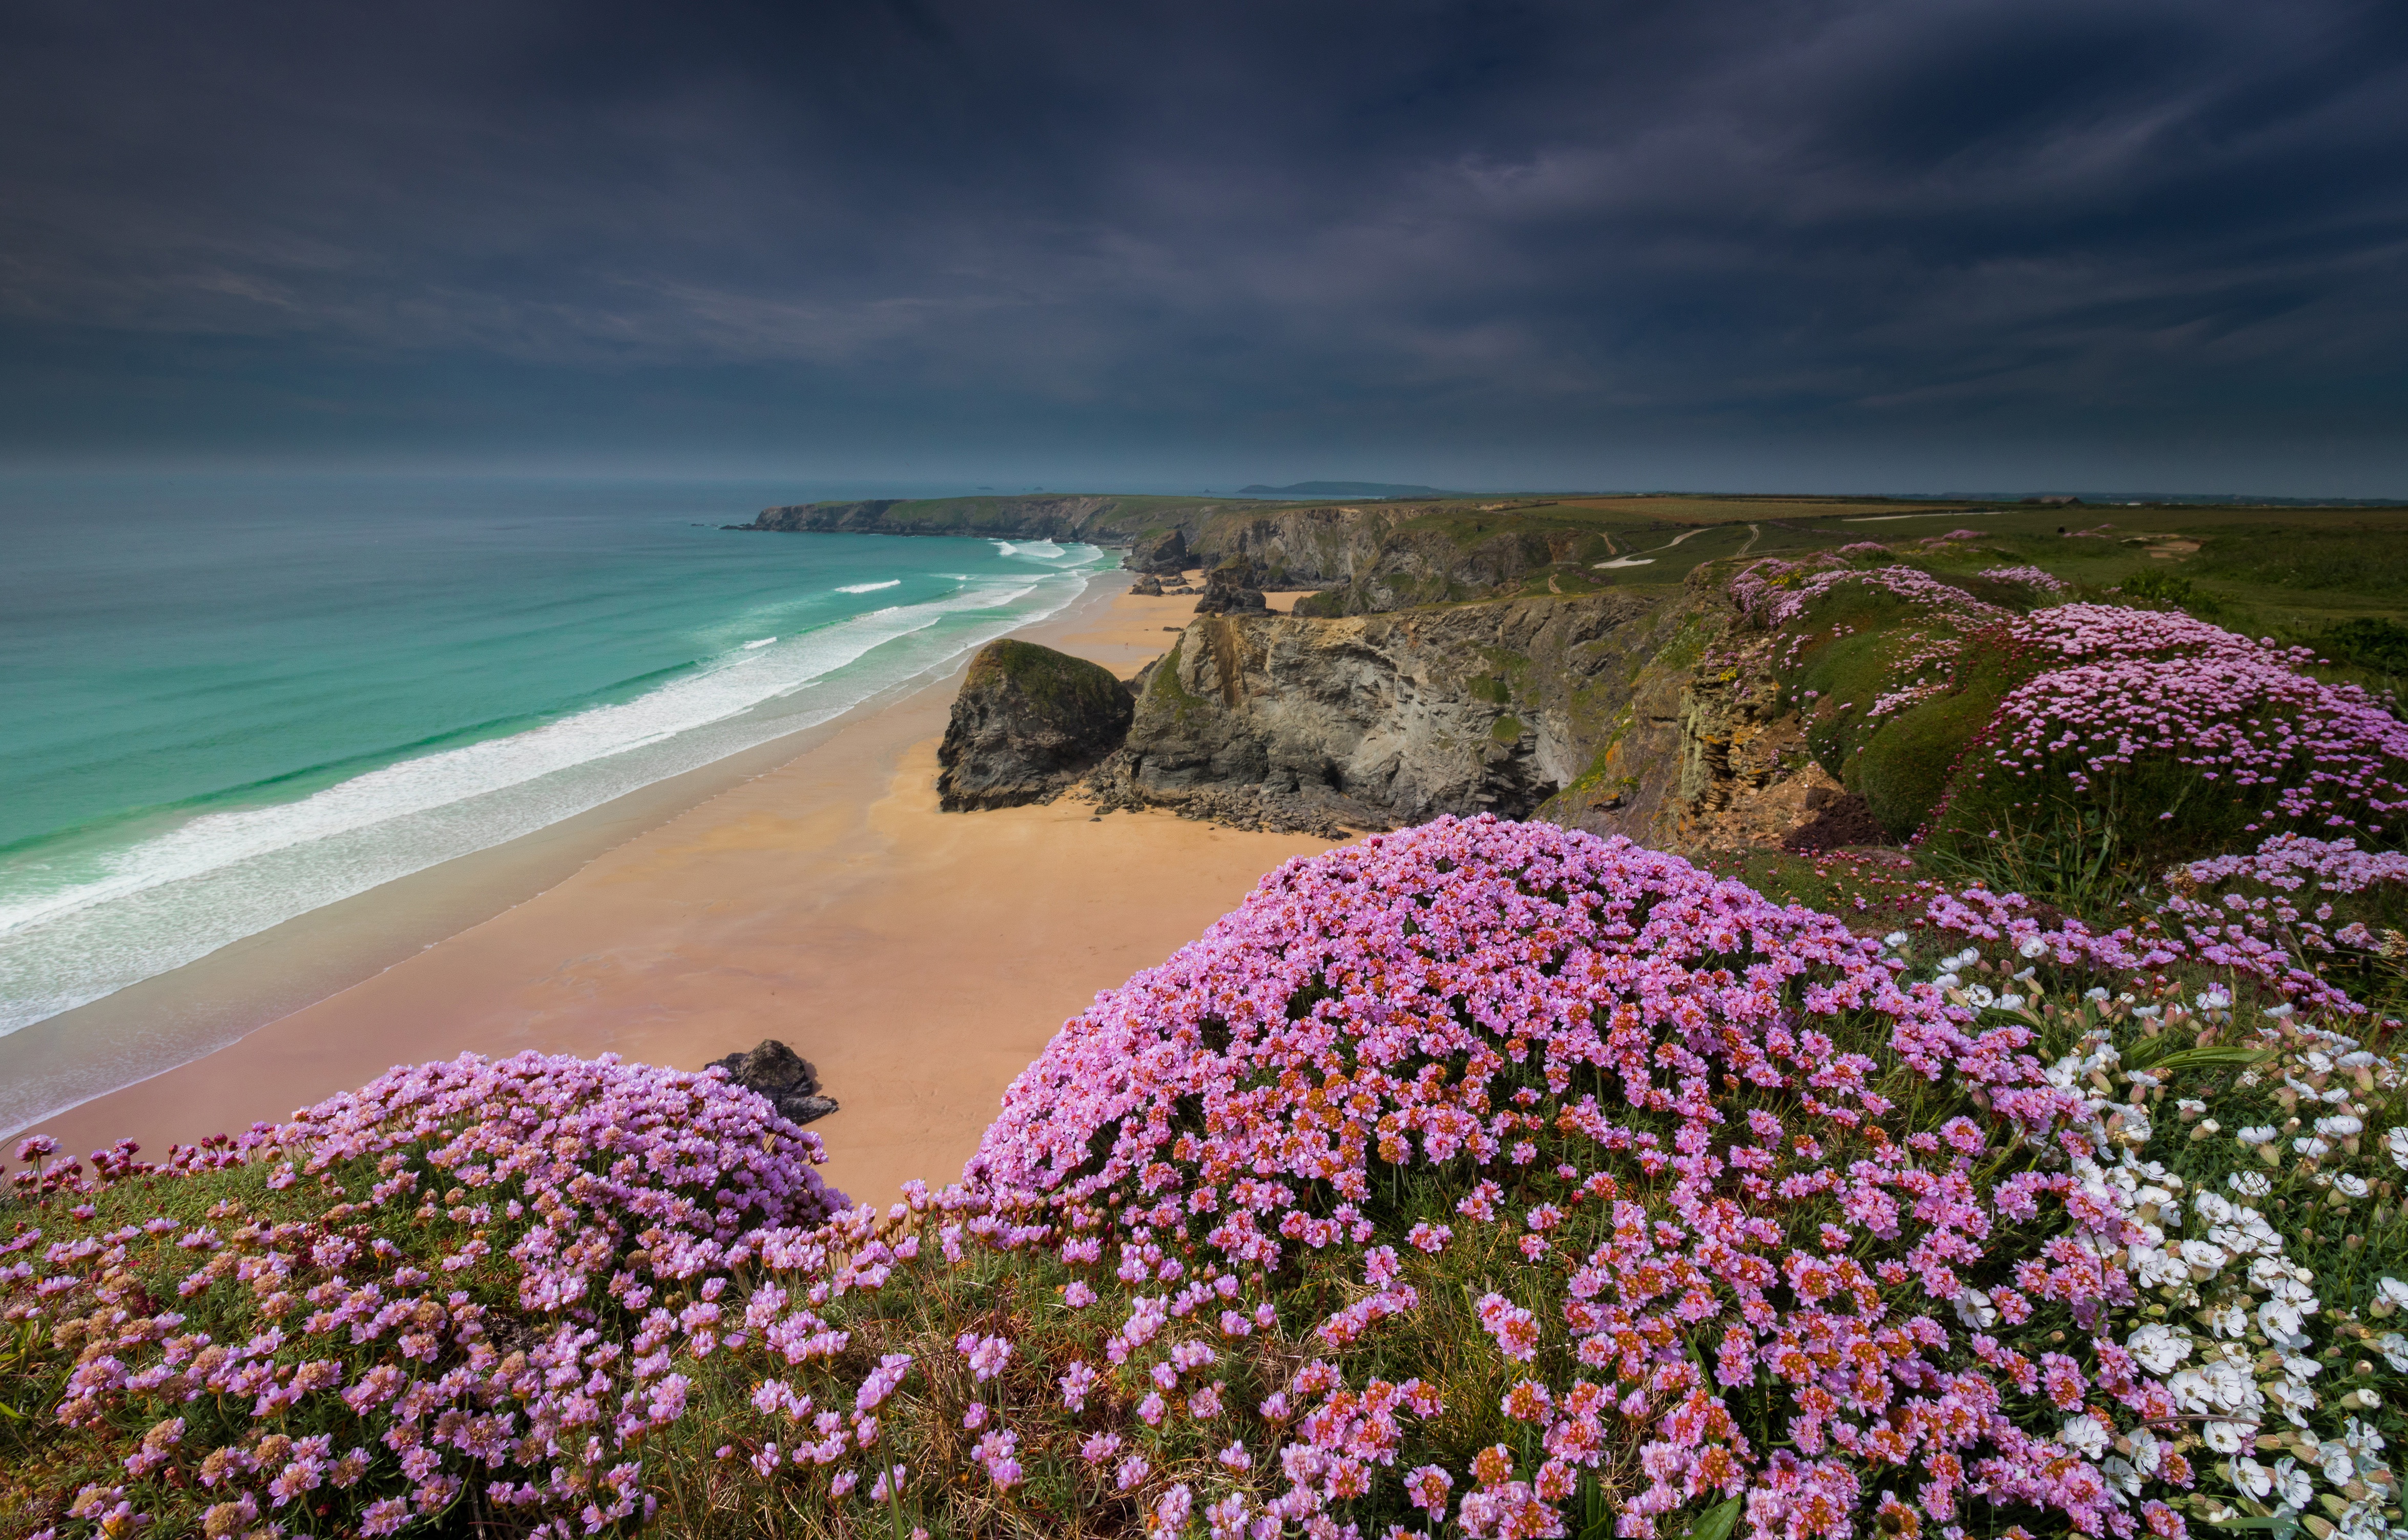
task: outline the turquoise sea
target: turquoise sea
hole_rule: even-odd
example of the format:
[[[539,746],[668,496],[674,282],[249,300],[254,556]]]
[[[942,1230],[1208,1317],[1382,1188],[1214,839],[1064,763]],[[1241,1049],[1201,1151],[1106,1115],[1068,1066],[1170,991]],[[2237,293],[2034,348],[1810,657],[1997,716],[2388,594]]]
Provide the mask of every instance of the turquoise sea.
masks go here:
[[[1041,542],[726,532],[766,505],[824,497],[924,495],[953,489],[512,480],[22,478],[0,481],[0,1036],[93,1000],[300,914],[448,859],[503,842],[642,786],[827,719],[1068,603],[1114,554]]]

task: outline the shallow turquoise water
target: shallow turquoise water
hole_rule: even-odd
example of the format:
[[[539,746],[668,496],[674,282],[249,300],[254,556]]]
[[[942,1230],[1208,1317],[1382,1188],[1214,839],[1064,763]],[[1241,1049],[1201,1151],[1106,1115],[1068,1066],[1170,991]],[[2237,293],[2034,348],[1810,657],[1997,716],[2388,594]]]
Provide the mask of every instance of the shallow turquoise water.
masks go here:
[[[257,479],[178,482],[87,478],[0,482],[0,1034],[73,1007],[321,905],[528,831],[645,784],[827,718],[1073,598],[1107,554],[1042,543],[721,531],[767,503],[844,493],[781,485]]]

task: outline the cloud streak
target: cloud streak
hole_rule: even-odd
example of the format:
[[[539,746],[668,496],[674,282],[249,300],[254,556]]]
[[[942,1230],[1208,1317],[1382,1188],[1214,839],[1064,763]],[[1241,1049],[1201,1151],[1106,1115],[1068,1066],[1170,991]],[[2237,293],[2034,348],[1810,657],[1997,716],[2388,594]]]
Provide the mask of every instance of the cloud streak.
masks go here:
[[[1351,469],[1656,485],[1722,470],[1726,486],[1840,473],[1865,486],[1980,474],[2327,478],[2309,491],[2408,491],[2401,352],[2408,339],[2408,21],[2393,7],[2314,0],[2282,7],[1899,0],[1670,8],[1633,5],[982,7],[942,0],[813,10],[520,4],[384,10],[234,4],[195,13],[103,4],[19,7],[0,40],[0,388],[17,455],[199,446],[490,453],[513,431],[547,453],[590,445],[827,463],[830,453],[1008,454],[1013,465],[1215,465],[1249,478]]]

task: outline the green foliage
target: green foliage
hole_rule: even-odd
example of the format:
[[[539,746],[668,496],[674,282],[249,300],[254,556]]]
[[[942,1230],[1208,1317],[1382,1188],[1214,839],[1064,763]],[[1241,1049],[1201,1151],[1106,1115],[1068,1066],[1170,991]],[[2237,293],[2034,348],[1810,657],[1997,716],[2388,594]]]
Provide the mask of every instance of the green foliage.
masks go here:
[[[1865,798],[1869,810],[1894,836],[1904,840],[1923,826],[1944,794],[1965,742],[1985,724],[1996,708],[1999,696],[1985,688],[1968,687],[1942,695],[1900,712],[1863,739],[1857,756],[1847,764],[1843,783]]]
[[[1110,714],[1126,696],[1117,677],[1100,665],[1031,642],[1007,637],[989,643],[975,656],[966,678],[966,688],[986,687],[1005,680],[1032,700],[1055,709],[1075,706]]]
[[[1812,607],[1792,627],[1814,638],[1779,675],[1785,698],[1807,712],[1807,743],[1825,770],[1865,799],[1870,811],[1893,835],[1903,840],[1919,829],[1941,801],[1961,747],[1988,719],[2010,684],[1995,655],[1973,648],[1948,665],[1917,666],[1914,660],[1947,648],[1959,631],[1947,618],[1876,588],[1844,584]],[[1928,684],[1920,698],[1875,715],[1885,696]]]
[[[2208,540],[2187,566],[2198,575],[2257,585],[2302,590],[2329,590],[2369,595],[2408,593],[2408,531],[2369,524],[2351,527],[2249,525]]]
[[[1525,726],[1516,716],[1507,714],[1498,717],[1490,729],[1490,736],[1499,743],[1509,745],[1518,742],[1525,730]]]
[[[1182,637],[1154,669],[1149,681],[1146,693],[1148,699],[1182,715],[1207,703],[1187,690],[1180,677]]]
[[[2211,618],[2222,612],[2224,606],[2214,597],[2200,590],[2190,579],[2162,569],[2145,569],[2125,580],[2120,586],[2120,597],[2140,606],[2179,609],[2202,618]]]
[[[2408,626],[2386,618],[2360,617],[2335,624],[2312,640],[2314,644],[2338,663],[2356,666],[2385,676],[2408,675]]]

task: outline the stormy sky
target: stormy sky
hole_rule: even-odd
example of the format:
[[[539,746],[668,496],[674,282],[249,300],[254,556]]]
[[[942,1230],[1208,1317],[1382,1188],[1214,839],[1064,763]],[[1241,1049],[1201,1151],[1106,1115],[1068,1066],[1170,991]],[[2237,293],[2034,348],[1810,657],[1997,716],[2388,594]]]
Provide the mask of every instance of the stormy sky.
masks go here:
[[[189,5],[0,2],[0,466],[337,465],[690,471],[1185,488],[1340,476],[1473,487],[2166,491],[2408,496],[2408,5],[2323,0],[1880,0],[1747,4],[896,3],[621,6],[600,0]]]

